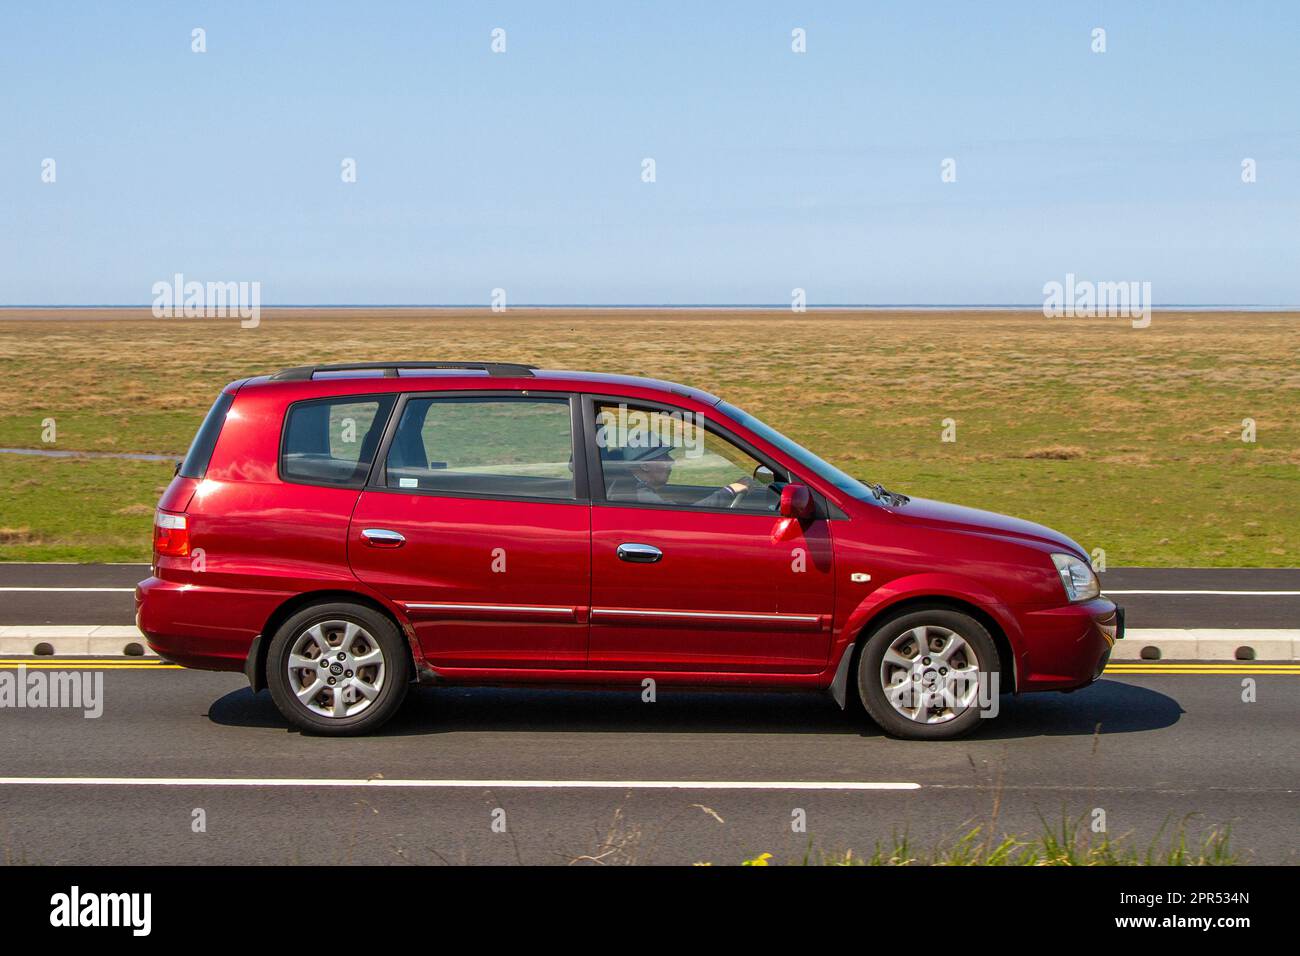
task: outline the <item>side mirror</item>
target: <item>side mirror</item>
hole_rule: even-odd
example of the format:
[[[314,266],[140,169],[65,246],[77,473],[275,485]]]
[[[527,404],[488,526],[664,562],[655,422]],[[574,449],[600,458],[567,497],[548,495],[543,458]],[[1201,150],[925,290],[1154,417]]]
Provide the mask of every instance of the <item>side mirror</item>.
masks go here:
[[[771,485],[775,480],[775,475],[771,469],[764,465],[760,464],[755,467],[753,474],[753,478],[761,484],[765,486]]]
[[[779,512],[782,517],[796,519],[800,521],[811,519],[814,514],[812,495],[806,485],[793,484],[788,484],[782,489],[779,508]]]

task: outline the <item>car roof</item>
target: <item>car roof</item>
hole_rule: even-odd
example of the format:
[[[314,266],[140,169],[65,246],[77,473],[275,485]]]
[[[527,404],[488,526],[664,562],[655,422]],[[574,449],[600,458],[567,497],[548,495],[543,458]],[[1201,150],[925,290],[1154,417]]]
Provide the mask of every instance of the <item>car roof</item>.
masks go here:
[[[548,369],[504,363],[363,363],[347,366],[305,366],[243,380],[241,388],[292,382],[299,386],[330,383],[336,387],[326,389],[331,395],[343,392],[337,385],[342,382],[356,382],[360,389],[371,390],[381,382],[385,383],[384,391],[422,389],[419,380],[437,379],[437,388],[458,389],[480,388],[490,382],[491,389],[526,389],[540,381],[572,390],[593,392],[643,389],[683,396],[708,405],[718,405],[722,399],[704,390],[657,378],[580,370]]]
[[[722,401],[719,397],[700,389],[663,379],[619,374],[568,370],[538,370],[534,376],[541,378],[562,380],[620,387],[644,388],[664,391],[692,398],[705,404],[716,405]]]

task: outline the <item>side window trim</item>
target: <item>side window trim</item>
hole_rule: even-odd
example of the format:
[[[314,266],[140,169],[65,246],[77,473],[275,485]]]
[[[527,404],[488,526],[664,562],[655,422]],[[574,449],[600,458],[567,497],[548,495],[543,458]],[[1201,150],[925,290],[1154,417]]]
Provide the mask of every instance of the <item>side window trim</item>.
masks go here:
[[[456,390],[414,391],[400,393],[390,415],[376,453],[376,457],[364,490],[398,494],[413,494],[421,496],[573,504],[590,504],[583,434],[581,405],[578,394],[564,391]],[[387,462],[389,451],[406,406],[410,401],[424,399],[464,399],[468,398],[532,400],[553,399],[568,400],[570,416],[570,448],[574,463],[574,497],[556,498],[442,491],[437,489],[405,489],[388,487],[387,478]]]
[[[692,513],[715,513],[754,516],[757,512],[676,504],[610,500],[606,497],[604,481],[596,439],[595,413],[598,404],[613,403],[671,412],[686,413],[686,409],[659,401],[596,393],[582,393],[584,443],[586,448],[588,483],[592,493],[592,503],[605,506],[641,508]],[[789,475],[791,480],[808,485],[796,472],[776,462],[746,441],[710,419],[706,413],[705,430],[732,444],[750,456],[761,465]],[[813,486],[807,485],[817,506],[817,519],[827,518],[827,506],[821,494]]]
[[[393,409],[397,406],[392,392],[360,394],[344,394],[314,398],[302,399],[289,403],[285,408],[281,423],[281,431],[277,449],[276,470],[278,481],[289,484],[358,490],[365,488],[373,473],[382,445],[382,438],[391,424]],[[296,407],[314,404],[354,404],[371,401],[378,403],[376,418],[387,415],[381,435],[381,445],[376,447],[375,454],[368,466],[367,473],[359,479],[355,477],[347,483],[315,481],[299,476],[286,475],[284,467],[290,417]]]

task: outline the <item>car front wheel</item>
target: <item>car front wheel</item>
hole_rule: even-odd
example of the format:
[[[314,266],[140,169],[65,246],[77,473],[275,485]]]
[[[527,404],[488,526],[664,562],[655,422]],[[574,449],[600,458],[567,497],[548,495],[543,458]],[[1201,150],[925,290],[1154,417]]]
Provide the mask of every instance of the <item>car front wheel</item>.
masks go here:
[[[380,727],[396,712],[406,693],[409,676],[409,662],[403,638],[388,618],[366,606],[344,603],[308,607],[287,619],[275,633],[267,654],[267,681],[275,704],[287,720],[304,731],[327,735],[352,735],[368,733]]]
[[[995,643],[983,625],[967,614],[940,608],[914,610],[882,623],[867,639],[858,658],[857,678],[860,697],[871,718],[890,735],[910,739],[950,739],[966,733],[978,726],[986,702],[996,698],[1001,663]]]

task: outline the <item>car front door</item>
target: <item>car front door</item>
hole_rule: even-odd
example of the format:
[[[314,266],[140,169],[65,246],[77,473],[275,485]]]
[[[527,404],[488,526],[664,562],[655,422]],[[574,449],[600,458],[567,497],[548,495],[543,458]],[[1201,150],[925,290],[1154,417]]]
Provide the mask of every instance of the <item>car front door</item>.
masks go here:
[[[411,620],[424,655],[435,669],[581,668],[585,666],[590,570],[590,527],[585,475],[573,466],[578,400],[566,394],[443,393],[405,396],[396,409],[376,467],[355,508],[349,531],[348,557],[357,576],[403,607]]]
[[[779,522],[779,488],[794,477],[700,414],[664,405],[640,404],[590,396],[583,398],[592,496],[591,619],[588,660],[591,669],[734,673],[810,673],[824,670],[829,657],[833,596],[831,532],[820,502],[816,519],[799,524]]]

